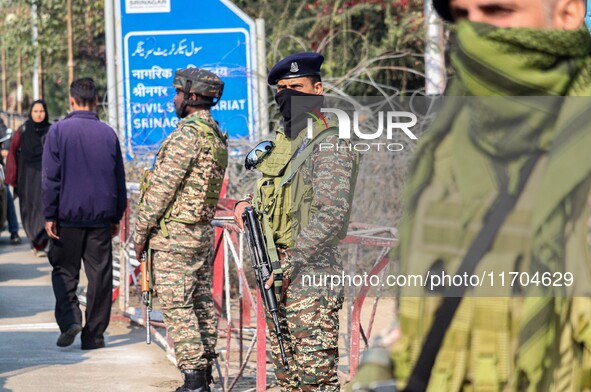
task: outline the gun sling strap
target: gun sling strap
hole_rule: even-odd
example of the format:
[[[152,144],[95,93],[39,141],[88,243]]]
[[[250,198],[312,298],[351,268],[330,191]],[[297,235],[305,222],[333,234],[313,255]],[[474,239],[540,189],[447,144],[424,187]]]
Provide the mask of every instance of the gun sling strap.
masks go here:
[[[485,254],[489,251],[501,226],[516,204],[541,154],[537,153],[529,159],[521,169],[518,187],[512,196],[508,191],[506,181],[501,186],[499,194],[485,216],[483,226],[465,255],[456,274],[460,275],[471,274],[475,271],[476,267]],[[437,355],[440,349],[447,331],[461,302],[467,286],[459,286],[447,289],[441,304],[437,310],[430,329],[423,344],[422,349],[413,369],[404,392],[421,392],[426,390]]]

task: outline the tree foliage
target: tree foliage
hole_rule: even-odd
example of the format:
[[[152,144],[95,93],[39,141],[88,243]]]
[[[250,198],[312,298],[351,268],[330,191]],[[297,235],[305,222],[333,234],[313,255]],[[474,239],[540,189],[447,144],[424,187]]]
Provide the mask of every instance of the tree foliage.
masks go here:
[[[323,75],[349,95],[383,95],[377,90],[382,86],[395,86],[396,90],[417,90],[424,86],[424,62],[422,56],[424,51],[423,0],[324,0],[304,1],[288,0],[281,2],[270,0],[236,0],[235,3],[253,17],[266,19],[267,61],[269,66],[288,54],[299,51],[318,51],[324,54],[326,59],[323,68]]]
[[[351,95],[383,95],[386,88],[390,94],[422,88],[424,83],[423,38],[423,0],[236,0],[233,2],[253,18],[264,18],[266,22],[267,63],[269,67],[282,57],[297,51],[320,51],[327,57],[322,70],[328,86]],[[4,16],[0,22],[1,46],[6,49],[7,57],[6,71],[9,83],[16,81],[18,50],[22,56],[22,77],[25,96],[32,96],[32,71],[34,58],[37,53],[41,55],[43,71],[43,96],[47,100],[51,117],[63,116],[67,109],[67,51],[66,0],[4,0],[0,1]],[[76,76],[93,76],[102,92],[106,91],[105,50],[103,1],[87,0],[72,0],[75,70]],[[34,1],[37,5],[38,46],[33,45],[31,35],[31,6]]]
[[[32,81],[34,57],[39,54],[42,62],[43,82],[43,96],[47,103],[51,118],[63,116],[67,109],[68,52],[66,14],[66,0],[36,0],[37,12],[38,45],[33,45],[31,8],[34,0],[2,0],[0,4],[4,12],[4,18],[0,23],[0,33],[3,38],[1,43],[7,54],[6,68],[8,82],[17,80],[17,55],[20,48],[22,59],[22,80],[25,96],[32,97]],[[73,41],[76,76],[92,76],[102,91],[106,91],[105,50],[103,1],[85,0],[72,0]]]

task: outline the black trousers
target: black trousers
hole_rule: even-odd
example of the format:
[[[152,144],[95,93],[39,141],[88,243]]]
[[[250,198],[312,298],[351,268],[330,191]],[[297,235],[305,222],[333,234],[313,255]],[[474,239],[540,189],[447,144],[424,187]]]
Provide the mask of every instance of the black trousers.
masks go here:
[[[86,322],[81,335],[82,345],[92,346],[104,338],[104,334],[109,324],[112,300],[112,249],[110,228],[82,228],[62,227],[58,229],[59,240],[53,240],[48,256],[53,269],[52,274],[52,281],[54,293],[56,298],[55,315],[56,321],[60,328],[61,332],[65,332],[72,324],[82,324],[82,316],[79,306],[79,301],[76,295],[82,261],[83,261],[88,282],[87,291],[87,300],[85,316]]]

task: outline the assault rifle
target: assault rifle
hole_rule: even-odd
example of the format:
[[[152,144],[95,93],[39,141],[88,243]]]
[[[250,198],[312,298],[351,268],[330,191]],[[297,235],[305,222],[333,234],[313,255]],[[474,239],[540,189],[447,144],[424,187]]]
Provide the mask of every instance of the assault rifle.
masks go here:
[[[143,252],[140,263],[141,267],[141,283],[142,301],[146,308],[146,343],[151,344],[151,336],[150,332],[153,295],[153,285],[152,262],[151,252],[149,251]]]
[[[267,289],[265,285],[269,278],[273,275],[273,271],[262,230],[261,224],[253,207],[247,207],[242,214],[243,221],[252,261],[252,263],[256,278],[256,283],[261,293],[264,305],[272,316],[274,327],[274,332],[277,337],[284,367],[288,371],[288,362],[283,343],[283,335],[281,331],[278,315],[279,311],[277,299],[275,295],[274,281],[271,287]]]

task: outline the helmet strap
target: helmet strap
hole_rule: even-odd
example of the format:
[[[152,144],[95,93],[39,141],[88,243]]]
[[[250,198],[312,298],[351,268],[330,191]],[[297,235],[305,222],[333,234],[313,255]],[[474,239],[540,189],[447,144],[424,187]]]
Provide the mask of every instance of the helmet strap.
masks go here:
[[[177,117],[182,118],[184,117],[184,112],[187,105],[188,100],[184,100],[181,104],[179,108],[176,111],[176,113]]]
[[[217,100],[208,100],[200,99],[200,95],[196,94],[198,98],[197,100],[193,100],[189,99],[190,94],[190,90],[192,86],[192,80],[187,80],[185,85],[184,92],[184,98],[182,103],[180,107],[176,113],[179,118],[184,118],[184,113],[186,106],[204,106],[211,107],[215,105],[219,101],[219,97]]]
[[[185,85],[184,94],[184,99],[185,101],[189,99],[190,94],[190,90],[192,86],[192,80],[188,79],[187,80]]]
[[[198,99],[196,100],[189,100],[185,101],[187,105],[192,106],[205,106],[210,107],[215,105],[215,103],[210,100],[202,99]]]
[[[189,99],[190,94],[190,90],[192,86],[192,80],[187,80],[185,84],[184,93],[184,97],[180,107],[176,112],[176,113],[179,118],[183,118],[184,116],[184,112],[187,105],[191,102]]]

